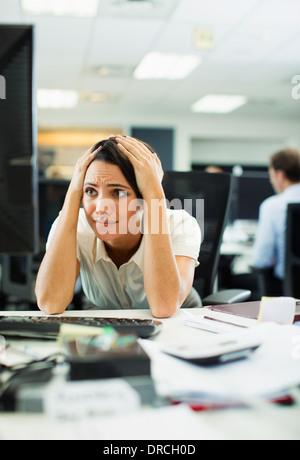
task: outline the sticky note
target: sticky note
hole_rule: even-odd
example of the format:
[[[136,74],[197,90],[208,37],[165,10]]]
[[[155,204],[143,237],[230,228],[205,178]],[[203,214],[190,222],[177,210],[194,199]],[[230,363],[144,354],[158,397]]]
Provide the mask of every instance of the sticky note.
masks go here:
[[[269,322],[273,322],[278,324],[285,325],[293,324],[294,322],[296,310],[296,300],[293,298],[287,297],[271,298],[263,297],[261,303],[260,310],[258,318],[258,323]]]
[[[101,328],[81,325],[67,324],[62,324],[60,327],[60,331],[57,340],[60,346],[65,341],[69,341],[74,340],[85,337],[94,337],[103,336],[107,334],[111,335],[113,341],[117,334],[113,328],[107,327]]]

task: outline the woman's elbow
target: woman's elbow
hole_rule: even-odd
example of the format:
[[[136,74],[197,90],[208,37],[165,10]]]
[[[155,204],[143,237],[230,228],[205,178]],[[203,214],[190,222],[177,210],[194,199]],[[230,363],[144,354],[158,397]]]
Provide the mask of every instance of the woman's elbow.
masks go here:
[[[172,295],[168,294],[162,294],[161,292],[159,296],[154,296],[148,300],[152,315],[158,319],[169,318],[173,316],[177,313],[180,308],[182,304],[181,298],[182,296],[180,287],[173,289]]]
[[[42,312],[47,314],[50,315],[54,315],[61,314],[65,311],[66,307],[57,305],[57,304],[54,305],[50,303],[44,303],[38,302],[38,307]]]
[[[68,305],[68,303],[62,303],[61,300],[47,298],[40,296],[36,295],[38,308],[44,313],[51,315],[62,314],[66,309]]]
[[[162,302],[158,304],[154,304],[150,305],[151,312],[154,317],[160,319],[165,319],[170,318],[175,315],[180,308],[180,304],[177,302],[172,302],[168,301],[170,302]]]

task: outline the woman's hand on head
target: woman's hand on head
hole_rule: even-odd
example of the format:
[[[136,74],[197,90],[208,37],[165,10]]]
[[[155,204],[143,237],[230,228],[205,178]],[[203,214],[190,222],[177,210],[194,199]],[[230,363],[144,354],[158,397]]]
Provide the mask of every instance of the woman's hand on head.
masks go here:
[[[98,154],[102,147],[100,147],[94,151],[92,146],[83,156],[79,158],[76,164],[75,170],[70,184],[70,190],[73,192],[78,193],[81,201],[83,194],[84,181],[86,174],[87,170],[91,163],[95,158],[97,154]]]
[[[157,154],[150,151],[145,144],[133,138],[129,137],[117,136],[116,138],[118,147],[122,153],[124,153],[130,161],[133,166],[135,173],[137,185],[142,196],[146,198],[148,193],[158,191],[160,194],[162,191],[162,187],[161,185],[164,173],[162,167],[161,162],[158,157]]]

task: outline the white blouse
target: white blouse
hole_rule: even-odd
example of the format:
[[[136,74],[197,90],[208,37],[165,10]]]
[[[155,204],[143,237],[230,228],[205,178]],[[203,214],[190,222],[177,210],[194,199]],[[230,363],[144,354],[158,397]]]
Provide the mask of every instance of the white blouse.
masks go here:
[[[84,210],[80,208],[77,235],[77,256],[80,263],[80,272],[82,287],[86,296],[97,308],[105,310],[116,309],[150,309],[144,288],[143,272],[144,250],[144,236],[137,251],[128,262],[124,264],[118,269],[107,253],[103,241],[97,238],[87,221]],[[167,209],[167,216],[173,248],[175,256],[185,256],[195,260],[195,266],[199,265],[198,259],[201,242],[201,230],[196,220],[184,210],[171,210]],[[55,231],[57,223],[57,218],[50,231],[47,243],[47,249]]]

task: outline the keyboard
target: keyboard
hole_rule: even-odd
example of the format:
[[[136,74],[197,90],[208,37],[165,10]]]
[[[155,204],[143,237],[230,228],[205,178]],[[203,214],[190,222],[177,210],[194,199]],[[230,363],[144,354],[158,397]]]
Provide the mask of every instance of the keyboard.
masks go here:
[[[95,327],[113,327],[118,333],[134,333],[141,338],[149,338],[159,333],[162,327],[162,322],[156,320],[131,318],[113,318],[77,317],[40,317],[36,316],[28,317],[4,316],[0,316],[0,335],[7,337],[38,338],[36,339],[56,339],[59,333],[61,324],[71,324]]]

